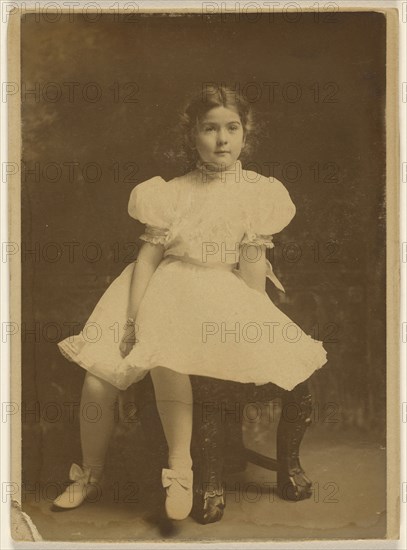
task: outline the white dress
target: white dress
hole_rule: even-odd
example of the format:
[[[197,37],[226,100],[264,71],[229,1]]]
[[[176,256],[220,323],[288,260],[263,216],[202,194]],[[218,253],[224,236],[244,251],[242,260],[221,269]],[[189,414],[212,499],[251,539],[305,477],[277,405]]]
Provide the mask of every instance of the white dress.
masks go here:
[[[295,208],[286,189],[278,180],[243,169],[239,160],[232,170],[218,174],[207,173],[202,167],[166,183],[160,176],[140,183],[131,192],[128,209],[129,215],[147,225],[141,240],[164,244],[164,257],[150,280],[140,304],[136,320],[136,344],[126,357],[122,357],[119,348],[125,322],[134,263],[129,264],[105,291],[81,332],[58,343],[59,348],[65,357],[122,390],[145,376],[150,369],[161,366],[183,373],[258,384],[272,382],[289,391],[326,363],[326,352],[321,343],[307,335],[273,303],[267,294],[251,288],[245,283],[238,270],[239,254],[243,243],[264,244],[269,248],[273,247],[272,235],[281,231],[293,219]],[[281,285],[273,273],[271,265],[267,260],[267,276],[281,289]],[[257,247],[249,247],[247,257],[256,262]]]

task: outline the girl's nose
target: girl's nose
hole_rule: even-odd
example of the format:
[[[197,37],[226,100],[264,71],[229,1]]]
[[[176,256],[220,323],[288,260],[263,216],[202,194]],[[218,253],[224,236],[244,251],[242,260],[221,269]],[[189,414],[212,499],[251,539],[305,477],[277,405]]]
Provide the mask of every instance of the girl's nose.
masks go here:
[[[223,144],[227,142],[227,135],[225,131],[221,130],[218,133],[217,140],[219,144]]]

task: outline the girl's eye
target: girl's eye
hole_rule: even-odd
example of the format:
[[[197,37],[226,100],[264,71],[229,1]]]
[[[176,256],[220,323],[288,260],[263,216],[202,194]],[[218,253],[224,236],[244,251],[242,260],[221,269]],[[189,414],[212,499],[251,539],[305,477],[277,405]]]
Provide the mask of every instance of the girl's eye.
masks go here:
[[[205,133],[206,132],[209,132],[214,131],[215,128],[212,126],[208,126],[204,128]]]
[[[237,131],[239,127],[237,125],[233,125],[228,128],[232,131]]]

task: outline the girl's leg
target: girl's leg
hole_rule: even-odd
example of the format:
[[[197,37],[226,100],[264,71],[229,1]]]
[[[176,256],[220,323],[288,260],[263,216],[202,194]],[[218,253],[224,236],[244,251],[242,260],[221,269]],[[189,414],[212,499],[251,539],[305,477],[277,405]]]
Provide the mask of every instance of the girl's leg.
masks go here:
[[[190,451],[192,432],[193,401],[191,383],[188,375],[177,373],[169,369],[161,367],[157,367],[151,371],[151,375],[154,387],[157,406],[166,439],[169,449],[169,468],[175,470],[182,470],[191,469],[192,465],[192,461]]]
[[[114,407],[118,396],[119,390],[109,383],[87,372],[82,391],[80,409],[80,430],[83,464],[83,469],[91,469],[91,481],[97,481],[101,476],[103,471],[106,453],[112,434],[114,426]]]
[[[110,384],[87,372],[82,391],[80,413],[80,429],[82,452],[82,469],[76,465],[72,465],[70,475],[71,479],[74,483],[68,486],[66,490],[54,500],[54,505],[58,508],[68,509],[77,507],[91,494],[97,490],[97,483],[100,479],[103,471],[105,457],[114,426],[114,406],[119,390]]]
[[[169,470],[163,469],[162,482],[167,494],[165,505],[168,517],[178,520],[186,519],[192,508],[193,495],[192,484],[193,480],[192,471],[192,462],[190,450],[192,431],[193,403],[191,383],[188,375],[180,374],[165,368],[157,367],[151,371],[157,405],[158,410],[169,449]]]

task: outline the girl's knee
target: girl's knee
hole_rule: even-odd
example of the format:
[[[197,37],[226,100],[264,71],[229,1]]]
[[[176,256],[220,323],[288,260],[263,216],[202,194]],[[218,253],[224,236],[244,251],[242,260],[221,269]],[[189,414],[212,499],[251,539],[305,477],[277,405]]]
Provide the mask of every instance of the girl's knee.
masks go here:
[[[188,374],[179,373],[164,367],[156,367],[151,372],[155,395],[157,402],[162,400],[166,401],[169,399],[175,401],[179,401],[183,403],[192,404],[193,399],[190,379]]]
[[[94,375],[89,372],[86,373],[82,394],[86,394],[88,398],[91,396],[96,400],[100,400],[101,399],[110,401],[112,400],[116,400],[118,396],[120,390],[108,382]]]
[[[180,373],[165,367],[156,367],[151,370],[151,376],[154,386],[158,383],[161,385],[164,384],[186,384],[190,385],[190,378],[188,374]]]

